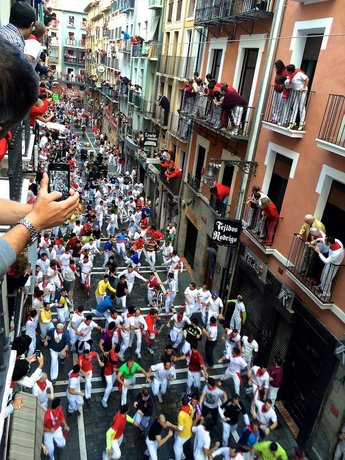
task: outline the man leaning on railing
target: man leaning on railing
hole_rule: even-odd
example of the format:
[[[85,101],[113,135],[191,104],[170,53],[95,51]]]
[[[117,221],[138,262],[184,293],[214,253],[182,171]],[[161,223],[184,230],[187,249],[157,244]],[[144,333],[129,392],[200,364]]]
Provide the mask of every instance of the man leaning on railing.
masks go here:
[[[42,229],[49,228],[60,224],[69,218],[79,201],[79,194],[71,192],[71,196],[66,200],[57,203],[62,193],[57,192],[48,193],[48,178],[45,173],[42,180],[38,197],[34,205],[23,204],[8,200],[0,200],[0,204],[2,211],[0,217],[0,225],[15,225],[0,240],[0,277],[4,276],[17,257],[25,248],[29,244],[33,243]],[[0,138],[5,137],[8,131],[23,119],[37,100],[39,85],[38,78],[31,64],[20,51],[6,40],[0,37],[0,54],[2,58],[0,62]]]

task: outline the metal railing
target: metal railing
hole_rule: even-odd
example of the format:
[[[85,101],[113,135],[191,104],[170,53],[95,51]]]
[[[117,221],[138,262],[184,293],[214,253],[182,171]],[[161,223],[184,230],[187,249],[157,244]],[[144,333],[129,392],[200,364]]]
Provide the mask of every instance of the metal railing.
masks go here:
[[[217,200],[212,196],[214,195],[210,195],[209,201],[209,205],[219,216],[224,217],[225,217],[228,211],[228,204],[223,202],[222,200]]]
[[[124,13],[130,12],[130,11],[134,10],[135,4],[135,0],[123,0],[123,4],[122,11]]]
[[[111,68],[118,70],[120,68],[119,59],[116,57],[108,57],[107,56],[105,65]]]
[[[201,181],[193,176],[191,173],[188,173],[187,178],[187,184],[194,190],[198,193],[200,193],[201,189]]]
[[[244,139],[248,139],[250,132],[255,107],[244,107],[239,123],[235,125],[235,120],[232,111],[229,117],[222,117],[222,107],[214,104],[213,99],[205,96],[201,93],[198,93],[193,96],[184,98],[183,108],[180,113],[195,120],[199,123],[210,129],[218,131],[221,134],[233,138]]]
[[[277,218],[275,221],[269,220],[261,214],[262,210],[259,206],[253,205],[253,207],[249,206],[245,207],[243,216],[242,221],[243,225],[243,229],[250,233],[259,244],[265,248],[272,247],[279,222],[280,222],[281,218]]]
[[[318,136],[318,139],[328,142],[341,147],[345,147],[345,96],[343,95],[329,94],[329,95],[325,111],[323,117]]]
[[[191,127],[192,121],[190,118],[183,115],[176,114],[172,114],[170,120],[170,126],[169,130],[172,135],[180,139],[181,140],[186,142],[188,139],[191,131]]]
[[[125,40],[123,39],[121,43],[121,47],[119,49],[120,52],[127,53],[131,53],[131,45],[130,40]]]
[[[266,105],[263,121],[283,127],[292,130],[298,130],[303,131],[306,123],[306,119],[311,101],[314,94],[313,90],[309,92],[296,91],[291,89],[287,91],[277,92],[272,84],[269,93]]]
[[[187,79],[191,78],[195,70],[196,63],[197,57],[187,57],[167,55],[160,55],[158,63],[158,72],[167,75],[175,76],[179,78],[183,78]]]
[[[85,62],[85,60],[79,57],[70,57],[64,56],[64,60],[65,64],[76,64],[82,66],[84,66]]]
[[[107,85],[101,85],[101,87],[97,89],[105,96],[109,98],[112,102],[117,102],[119,101],[119,97],[117,89],[114,88]]]
[[[145,42],[142,44],[140,43],[132,45],[132,57],[135,58],[141,58],[154,59],[154,60],[158,59],[160,46],[158,43],[152,43],[154,42],[146,43]]]
[[[134,106],[139,112],[151,117],[153,117],[154,114],[156,109],[156,102],[151,100],[147,100],[143,98],[140,94],[132,90],[129,93],[129,103],[133,104]]]
[[[323,303],[328,303],[333,302],[332,297],[334,291],[338,280],[344,269],[344,265],[324,264],[314,250],[300,238],[298,234],[294,234],[288,257],[288,261],[286,267],[289,272],[313,294]],[[326,258],[328,256],[324,254]]]
[[[274,10],[275,0],[217,0],[213,1],[211,6],[209,0],[198,0],[195,13],[194,24],[199,25],[203,24],[206,25],[216,24],[220,21],[225,22],[237,22],[251,20],[258,20],[267,17],[272,17]]]

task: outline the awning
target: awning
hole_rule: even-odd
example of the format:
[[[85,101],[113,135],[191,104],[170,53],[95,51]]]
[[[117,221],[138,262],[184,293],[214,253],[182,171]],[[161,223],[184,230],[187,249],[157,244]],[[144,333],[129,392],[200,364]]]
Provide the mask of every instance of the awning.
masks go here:
[[[150,30],[148,34],[148,37],[146,41],[153,41],[154,39],[154,37],[158,27],[160,16],[156,16],[152,18],[150,26]]]
[[[10,448],[9,459],[33,460],[41,460],[41,450],[43,435],[43,423],[45,411],[43,407],[38,402],[36,396],[22,392],[20,394],[23,400],[24,405],[22,409],[15,411],[11,417]]]

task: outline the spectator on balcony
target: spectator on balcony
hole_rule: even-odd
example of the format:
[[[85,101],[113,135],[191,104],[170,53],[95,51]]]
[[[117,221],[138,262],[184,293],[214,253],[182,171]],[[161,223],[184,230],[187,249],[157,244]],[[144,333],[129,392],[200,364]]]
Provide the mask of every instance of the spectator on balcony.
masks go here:
[[[321,296],[326,300],[328,300],[331,294],[332,282],[338,271],[341,264],[342,264],[344,257],[344,250],[343,243],[339,240],[332,236],[326,236],[325,240],[324,240],[329,249],[328,257],[327,258],[322,254],[319,246],[315,244],[314,250],[319,256],[321,260],[324,264],[324,268],[321,275],[321,282],[316,288],[321,292]]]
[[[280,123],[282,119],[282,114],[285,114],[286,110],[285,106],[289,95],[289,89],[285,87],[285,82],[289,74],[288,73],[285,65],[282,60],[277,60],[275,63],[275,72],[274,89],[272,103],[272,113],[270,122],[274,124]]]
[[[317,229],[321,232],[325,232],[325,227],[323,223],[319,220],[315,219],[314,215],[306,214],[304,219],[304,223],[301,228],[297,236],[298,238],[302,239],[304,243],[307,243],[304,248],[303,251],[300,269],[300,274],[305,275],[309,275],[315,260],[315,253],[310,245],[314,246],[318,235],[316,236],[314,235],[315,231],[312,233],[310,232],[311,228]]]
[[[171,166],[165,171],[165,173],[166,181],[169,183],[171,179],[182,177],[182,171],[175,165]]]
[[[220,93],[223,98],[228,92],[232,92],[233,93],[238,94],[235,88],[234,88],[226,83],[223,83],[220,88]],[[229,113],[223,108],[223,104],[222,103],[221,120],[221,125],[226,128],[227,128],[229,120]]]
[[[45,115],[48,110],[49,105],[51,101],[52,100],[47,98],[47,94],[45,92],[41,92],[36,102],[32,107],[30,111],[30,126],[34,126],[37,120],[39,120],[44,123],[46,123],[50,121],[55,117],[55,113],[50,113],[49,115]]]
[[[131,38],[130,34],[126,31],[121,31],[122,36],[123,34],[123,39],[125,40],[129,40]]]
[[[158,106],[159,106],[163,109],[164,113],[163,121],[163,125],[166,126],[168,125],[168,121],[170,109],[170,103],[169,99],[165,96],[163,95],[159,95],[158,100]]]
[[[225,214],[226,209],[228,202],[229,195],[230,191],[230,187],[227,186],[223,184],[216,182],[215,181],[214,185],[210,189],[211,197],[215,204],[215,209],[218,214]]]
[[[284,84],[286,88],[293,90],[293,94],[290,92],[288,100],[290,112],[289,129],[295,128],[297,115],[299,114],[299,125],[298,129],[299,131],[303,130],[305,123],[305,118],[306,112],[305,107],[307,99],[307,95],[309,79],[308,77],[301,69],[297,68],[292,64],[289,64],[286,69],[288,74],[288,78],[286,79]]]
[[[222,112],[223,116],[222,123],[223,128],[228,129],[228,121],[231,116],[231,127],[230,134],[234,135],[238,135],[241,125],[242,119],[244,112],[248,105],[248,102],[240,95],[236,91],[229,90],[229,86],[228,89],[224,94],[222,105]]]
[[[190,113],[194,112],[193,111],[194,106],[197,94],[199,89],[197,84],[195,80],[191,79],[190,80],[186,80],[184,87],[184,108],[185,112]]]
[[[36,21],[32,32],[29,36],[25,43],[24,53],[32,64],[34,69],[38,63],[40,59],[42,48],[41,44],[43,39],[44,34],[46,33],[46,29],[44,25],[38,21]]]
[[[26,3],[22,2],[17,2],[11,7],[10,14],[9,23],[6,25],[0,27],[0,36],[18,48],[22,52],[24,53],[25,41],[33,31],[35,27],[36,15],[35,9]]]
[[[261,200],[262,214],[265,218],[265,241],[263,242],[264,246],[271,246],[273,241],[274,234],[279,218],[279,213],[274,203],[268,198],[264,198]]]

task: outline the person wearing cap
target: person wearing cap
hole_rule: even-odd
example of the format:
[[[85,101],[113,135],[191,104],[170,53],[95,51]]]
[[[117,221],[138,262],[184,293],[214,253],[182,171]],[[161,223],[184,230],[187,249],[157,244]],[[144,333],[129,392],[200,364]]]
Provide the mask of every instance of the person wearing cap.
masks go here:
[[[53,384],[54,384],[57,378],[59,370],[59,357],[62,365],[66,357],[67,352],[70,348],[70,339],[69,334],[62,323],[58,323],[55,330],[54,328],[48,330],[45,340],[44,345],[47,346],[49,341],[50,354],[51,358],[50,374],[50,378]]]
[[[220,297],[219,296],[219,292],[217,291],[213,291],[210,299],[208,299],[205,303],[205,304],[207,311],[207,323],[213,315],[215,317],[218,319],[222,319],[223,318],[223,314],[224,306],[222,301]]]

